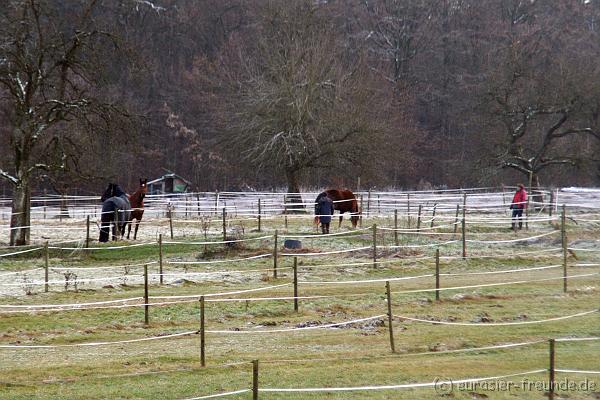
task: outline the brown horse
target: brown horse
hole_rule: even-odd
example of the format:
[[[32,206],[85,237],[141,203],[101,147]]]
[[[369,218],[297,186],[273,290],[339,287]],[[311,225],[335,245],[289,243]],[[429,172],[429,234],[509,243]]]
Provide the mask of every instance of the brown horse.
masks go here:
[[[144,207],[143,201],[145,196],[147,192],[147,179],[139,179],[140,186],[133,194],[129,195],[129,199],[131,206],[132,211],[130,216],[127,237],[128,240],[130,238],[131,226],[134,219],[136,220],[135,224],[134,237],[133,239],[136,240],[138,230],[144,211],[143,207]]]
[[[339,226],[340,228],[343,218],[343,213],[348,212],[350,213],[351,217],[352,228],[356,228],[359,218],[360,212],[356,198],[352,191],[345,189],[329,189],[319,194],[315,202],[317,204],[320,198],[326,195],[334,201],[334,209],[340,211]]]

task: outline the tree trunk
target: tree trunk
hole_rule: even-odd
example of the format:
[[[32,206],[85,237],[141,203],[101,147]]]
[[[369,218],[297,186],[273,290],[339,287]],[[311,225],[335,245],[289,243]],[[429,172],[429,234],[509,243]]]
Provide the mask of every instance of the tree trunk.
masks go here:
[[[288,207],[286,204],[286,213],[292,212],[304,212],[304,207],[301,195],[300,196],[299,179],[299,170],[294,168],[286,168],[286,177],[288,188],[288,194],[286,197],[286,203],[293,203]]]
[[[30,213],[31,191],[28,180],[21,180],[20,183],[13,187],[12,211],[11,220],[10,245],[12,246],[29,245],[30,237]]]

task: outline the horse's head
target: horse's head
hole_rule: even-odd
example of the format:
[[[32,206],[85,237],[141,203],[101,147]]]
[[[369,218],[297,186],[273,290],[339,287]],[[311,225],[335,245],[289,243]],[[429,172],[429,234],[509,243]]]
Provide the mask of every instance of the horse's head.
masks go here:
[[[360,211],[355,212],[357,213],[351,213],[351,217],[350,217],[353,228],[356,228],[360,218]]]
[[[146,194],[148,189],[147,186],[147,178],[143,179],[140,178],[139,180],[140,184],[139,189],[141,199],[143,200]]]

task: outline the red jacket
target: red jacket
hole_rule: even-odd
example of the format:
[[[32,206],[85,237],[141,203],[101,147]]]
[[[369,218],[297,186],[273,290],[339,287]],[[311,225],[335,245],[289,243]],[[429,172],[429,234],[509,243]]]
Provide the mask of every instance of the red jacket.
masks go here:
[[[512,204],[514,208],[519,208],[523,209],[526,208],[527,204],[527,193],[525,189],[524,188],[519,190],[515,193],[515,194],[512,201]]]

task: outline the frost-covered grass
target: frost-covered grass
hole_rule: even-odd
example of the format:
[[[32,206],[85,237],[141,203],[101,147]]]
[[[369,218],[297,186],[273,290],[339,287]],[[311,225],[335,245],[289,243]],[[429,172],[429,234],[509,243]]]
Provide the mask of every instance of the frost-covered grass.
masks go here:
[[[456,323],[490,323],[536,321],[597,309],[600,303],[600,280],[599,275],[570,280],[568,294],[562,293],[562,280],[441,291],[441,301],[435,301],[434,292],[398,293],[433,287],[434,277],[391,282],[396,354],[390,352],[387,318],[330,329],[264,334],[207,334],[207,368],[200,367],[200,338],[196,335],[155,341],[95,347],[74,347],[43,349],[1,349],[0,399],[40,399],[71,398],[180,399],[252,387],[251,359],[260,359],[260,386],[266,388],[370,386],[432,381],[436,378],[464,378],[502,375],[548,367],[548,338],[600,336],[600,313],[541,324],[492,326],[437,325],[403,320],[401,316]],[[150,308],[150,325],[144,326],[143,308],[106,309],[0,315],[0,344],[63,344],[134,339],[199,329],[199,303],[195,302]],[[300,284],[300,296],[328,295],[334,297],[300,300],[299,313],[294,313],[292,301],[271,300],[251,302],[206,303],[207,330],[261,330],[290,328],[339,322],[387,313],[384,282],[350,284]],[[371,250],[314,257],[299,255],[299,280],[333,282],[404,277],[434,273],[434,247],[401,249],[380,249],[378,268],[373,268]],[[272,268],[272,258],[185,267],[165,266],[165,273],[184,268],[189,272],[212,272],[204,278],[194,277],[164,286],[151,285],[150,295],[191,295],[225,292],[292,282],[292,257],[280,257],[277,280],[270,271],[246,273],[238,271]],[[562,264],[562,252],[517,255],[560,246],[560,236],[554,235],[523,244],[468,244],[468,255],[494,255],[489,258],[441,259],[442,273],[497,271]],[[80,303],[143,296],[143,285],[134,282],[93,287],[80,286],[77,292],[58,286],[45,294],[38,289],[27,297],[21,288],[1,299],[1,304]],[[67,265],[78,268],[151,262],[158,260],[158,246],[123,249],[51,253],[50,265]],[[164,245],[163,259],[179,261],[237,259],[273,250],[270,239],[230,246]],[[262,399],[445,399],[432,388],[398,390],[330,393],[260,393]],[[599,370],[600,342],[557,343],[557,369]],[[517,273],[442,277],[441,287],[462,286],[562,277],[562,267]],[[369,230],[346,237],[302,239],[304,252],[334,251],[370,245],[372,236]],[[509,240],[551,231],[550,225],[540,225],[515,234],[504,227],[469,229],[469,238],[483,240]],[[543,398],[543,392],[466,390],[454,392],[450,398]],[[569,275],[600,272],[597,266],[572,266],[576,263],[597,263],[600,257],[596,252],[578,252],[569,255]],[[578,246],[600,250],[593,228],[569,224],[569,242],[578,242]],[[2,272],[27,269],[43,265],[40,255],[26,255],[0,261]],[[538,340],[543,343],[517,348],[453,353],[447,351]],[[276,297],[293,295],[291,285],[265,291],[242,294],[236,297]],[[310,220],[288,219],[288,232],[315,233]],[[285,234],[282,218],[262,221],[264,232]],[[558,379],[592,380],[600,393],[599,375],[556,374]],[[430,237],[401,235],[401,244],[419,245],[433,242]],[[440,248],[442,256],[461,256],[462,248],[460,241]],[[394,244],[392,232],[378,235],[379,245]],[[569,399],[596,398],[599,394],[568,392]],[[175,237],[178,242],[204,240],[202,234]],[[530,381],[547,380],[547,373],[527,376]],[[264,234],[244,228],[244,237],[256,237]],[[90,273],[91,277],[107,273],[101,269]],[[445,242],[447,235],[438,235],[435,240]],[[247,393],[229,398],[251,398]],[[214,240],[222,239],[217,233],[208,236]],[[520,384],[522,376],[512,379]],[[452,227],[441,232],[453,233]]]

